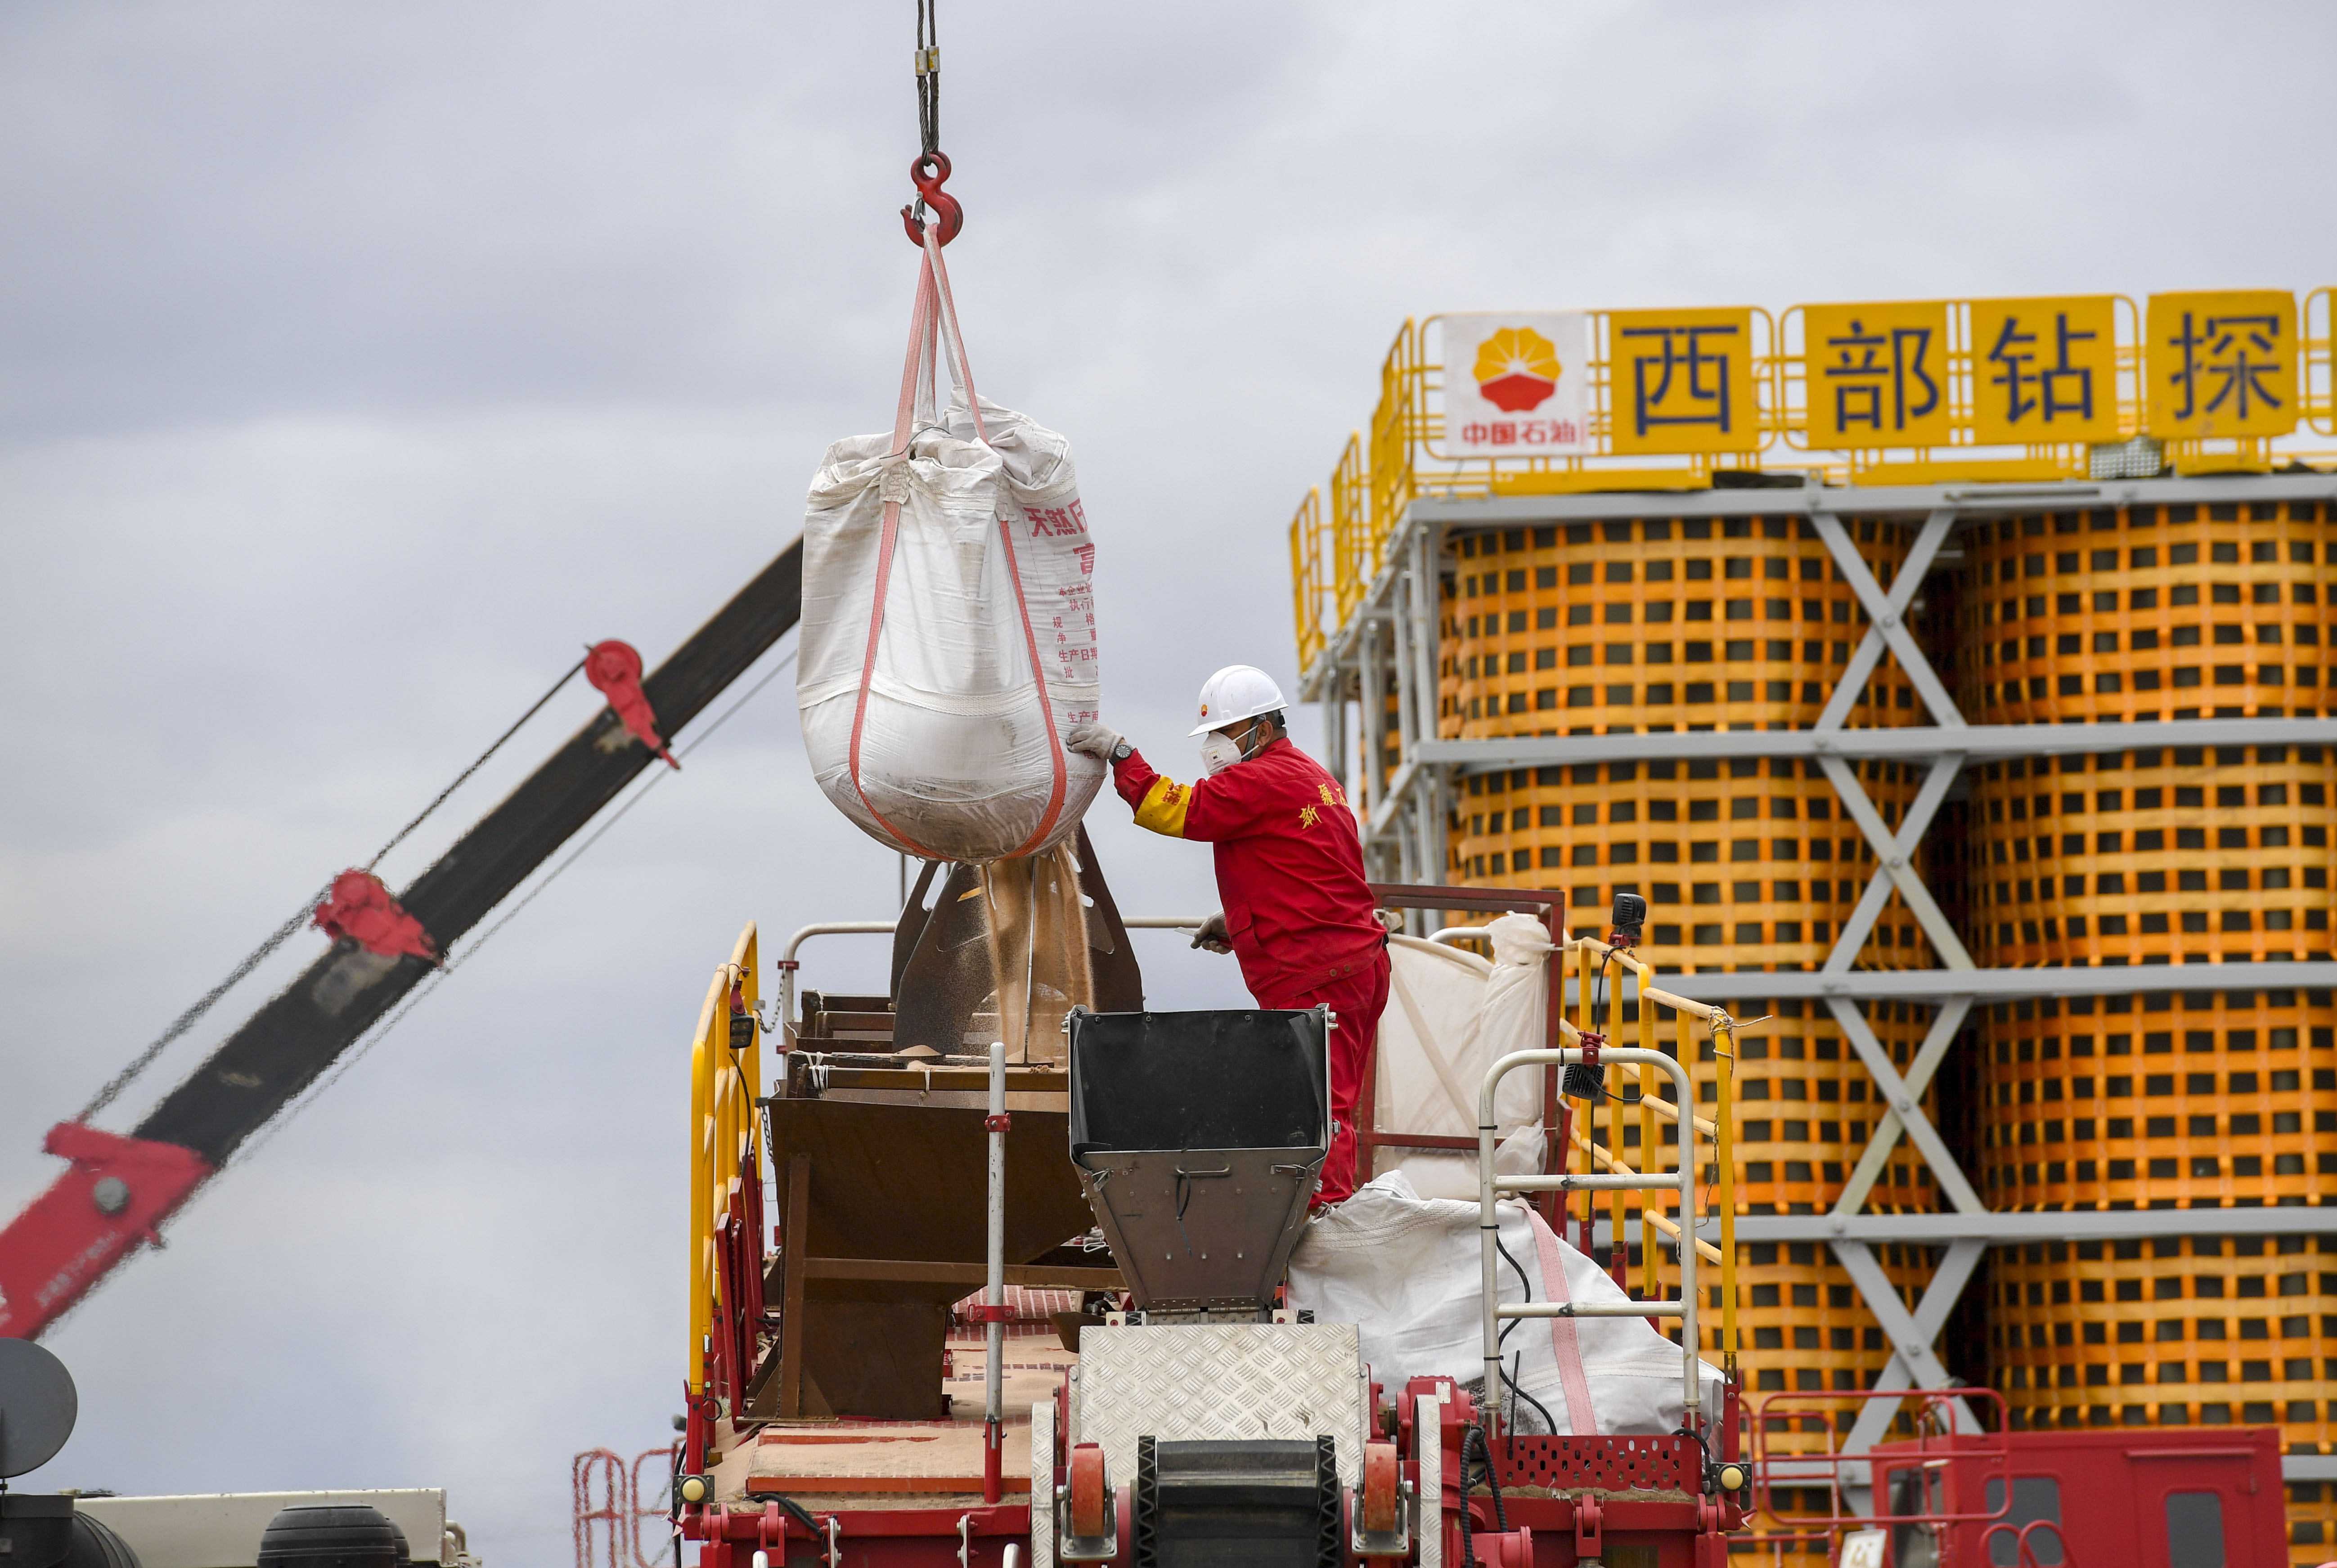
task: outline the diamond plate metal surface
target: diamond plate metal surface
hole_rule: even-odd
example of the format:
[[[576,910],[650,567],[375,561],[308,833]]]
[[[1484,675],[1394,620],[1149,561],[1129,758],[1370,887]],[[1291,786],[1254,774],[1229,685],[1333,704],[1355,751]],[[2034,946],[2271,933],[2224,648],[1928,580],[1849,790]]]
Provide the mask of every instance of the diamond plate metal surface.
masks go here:
[[[1100,1327],[1091,1323],[1083,1330],[1072,1405],[1073,1441],[1099,1443],[1115,1476],[1135,1475],[1137,1438],[1147,1434],[1162,1440],[1305,1439],[1325,1432],[1335,1436],[1340,1484],[1354,1486],[1365,1436],[1366,1399],[1356,1326],[1279,1324]]]
[[[1030,1494],[1031,1568],[1055,1568],[1053,1486],[1055,1457],[1054,1402],[1051,1397],[1034,1402],[1032,1407],[1031,1432],[1031,1490]]]

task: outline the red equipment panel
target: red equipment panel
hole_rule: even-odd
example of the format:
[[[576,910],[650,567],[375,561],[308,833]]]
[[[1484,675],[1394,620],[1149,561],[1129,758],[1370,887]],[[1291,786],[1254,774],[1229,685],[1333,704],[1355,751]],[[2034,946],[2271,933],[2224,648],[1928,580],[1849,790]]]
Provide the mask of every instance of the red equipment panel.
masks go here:
[[[2181,1568],[2185,1563],[2219,1562],[2226,1568],[2278,1568],[2288,1562],[2278,1431],[2273,1428],[2160,1427],[1990,1434],[1876,1446],[1876,1510],[1903,1561],[1900,1538],[1937,1540],[1942,1563],[2034,1564],[2039,1568],[2112,1563],[2129,1568]],[[1922,1514],[1950,1517],[1941,1524],[1891,1523]]]

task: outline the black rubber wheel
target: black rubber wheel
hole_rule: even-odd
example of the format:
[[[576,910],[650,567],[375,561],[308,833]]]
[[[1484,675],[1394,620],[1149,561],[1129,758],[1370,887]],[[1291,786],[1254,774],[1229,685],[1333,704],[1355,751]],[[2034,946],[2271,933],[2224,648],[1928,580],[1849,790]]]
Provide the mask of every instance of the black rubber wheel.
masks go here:
[[[102,1521],[86,1513],[77,1511],[73,1516],[72,1544],[58,1568],[143,1568],[136,1553],[122,1538]]]
[[[257,1558],[257,1568],[399,1568],[403,1560],[402,1537],[395,1525],[379,1511],[366,1505],[289,1506],[275,1515],[263,1534]]]

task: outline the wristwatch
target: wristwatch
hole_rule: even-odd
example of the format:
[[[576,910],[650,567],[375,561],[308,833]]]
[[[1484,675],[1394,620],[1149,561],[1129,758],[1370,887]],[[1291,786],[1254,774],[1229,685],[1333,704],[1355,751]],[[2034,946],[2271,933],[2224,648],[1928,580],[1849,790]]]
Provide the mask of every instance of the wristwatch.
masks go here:
[[[1123,737],[1110,751],[1110,760],[1114,761],[1123,760],[1132,754],[1133,745]]]

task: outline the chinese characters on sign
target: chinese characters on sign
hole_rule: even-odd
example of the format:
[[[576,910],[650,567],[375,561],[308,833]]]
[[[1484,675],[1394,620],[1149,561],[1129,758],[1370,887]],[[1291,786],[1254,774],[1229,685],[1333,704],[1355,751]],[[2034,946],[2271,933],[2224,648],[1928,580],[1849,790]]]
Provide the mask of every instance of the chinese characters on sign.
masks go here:
[[[1854,452],[1887,449],[2069,448],[2122,442],[2140,430],[2163,441],[2264,440],[2299,429],[2305,398],[2296,298],[2278,289],[2156,294],[2142,313],[2116,295],[1806,305],[1788,314],[1785,344],[1772,345],[1767,316],[1748,308],[1605,312],[1603,365],[1592,362],[1599,330],[1587,312],[1472,313],[1443,316],[1443,456],[1750,455],[1790,431],[1818,451]],[[1591,438],[1592,394],[1604,384],[1605,440]],[[1793,413],[1763,406],[1762,397],[1790,397],[1797,376],[1802,397]]]
[[[2154,294],[2148,303],[2146,354],[2148,432],[2162,438],[2263,437],[2287,435],[2297,424],[2295,312],[2293,298],[2283,290]]]
[[[1952,437],[1949,393],[1949,308],[1944,302],[1806,306],[1803,312],[1808,437],[1813,446],[1843,448],[1947,446]]]
[[[1579,312],[1451,314],[1442,318],[1444,373],[1444,453],[1451,456],[1574,455],[1593,451],[1587,423],[1589,353],[1589,318]]]
[[[2115,441],[2120,437],[2117,413],[2116,304],[2112,296],[1977,300],[1970,306],[1974,402],[1972,423],[1975,442],[1981,445]]]
[[[1609,316],[1610,447],[1617,454],[1708,453],[1757,450],[1762,442],[1753,370],[1753,311],[1745,309],[1615,311]]]

